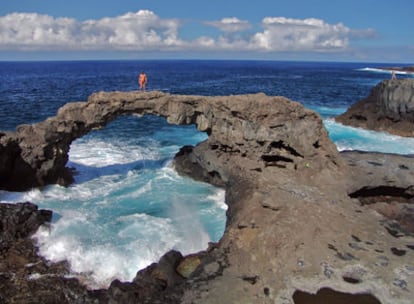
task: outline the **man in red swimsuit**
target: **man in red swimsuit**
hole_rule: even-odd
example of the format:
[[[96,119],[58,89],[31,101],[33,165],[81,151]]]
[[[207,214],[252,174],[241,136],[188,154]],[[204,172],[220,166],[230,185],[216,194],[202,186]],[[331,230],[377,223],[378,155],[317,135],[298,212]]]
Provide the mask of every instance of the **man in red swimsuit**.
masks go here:
[[[140,91],[144,91],[144,92],[146,91],[147,77],[144,71],[141,71],[140,75],[139,73],[138,82]]]

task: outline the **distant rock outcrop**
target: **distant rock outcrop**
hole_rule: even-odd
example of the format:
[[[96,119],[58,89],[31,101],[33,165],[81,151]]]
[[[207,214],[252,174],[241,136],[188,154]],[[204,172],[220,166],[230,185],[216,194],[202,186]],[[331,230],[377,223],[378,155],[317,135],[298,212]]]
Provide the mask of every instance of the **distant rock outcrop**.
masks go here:
[[[414,79],[394,79],[392,80],[385,80],[372,89],[368,97],[354,104],[343,114],[335,118],[335,120],[344,124],[372,130],[383,131],[402,136],[414,137]]]
[[[171,303],[267,303],[300,304],[312,301],[339,303],[411,303],[414,296],[414,239],[408,223],[411,218],[409,211],[412,205],[414,184],[412,158],[392,155],[361,154],[354,152],[340,154],[330,139],[319,115],[283,97],[270,97],[263,94],[215,97],[169,95],[158,92],[141,93],[101,92],[92,95],[87,102],[70,103],[60,109],[56,116],[34,125],[18,127],[17,131],[2,134],[0,141],[0,159],[7,159],[0,164],[2,189],[22,188],[54,182],[70,183],[70,171],[65,167],[70,143],[90,130],[104,126],[108,121],[124,114],[148,114],[164,116],[172,124],[195,124],[199,130],[208,133],[208,139],[194,147],[183,147],[175,157],[174,164],[178,172],[225,188],[228,207],[225,233],[218,244],[213,244],[204,252],[185,257],[175,252],[168,252],[160,261],[139,272],[132,282],[113,281],[108,289],[87,292],[58,278],[59,284],[69,291],[63,295],[61,303]],[[392,206],[403,203],[402,213],[395,217],[391,214],[394,209],[372,208],[379,203]],[[38,294],[34,288],[24,294],[25,299],[30,299],[30,293]]]
[[[409,73],[414,73],[414,66],[396,66],[392,67],[383,67],[380,69],[384,70],[397,71]]]

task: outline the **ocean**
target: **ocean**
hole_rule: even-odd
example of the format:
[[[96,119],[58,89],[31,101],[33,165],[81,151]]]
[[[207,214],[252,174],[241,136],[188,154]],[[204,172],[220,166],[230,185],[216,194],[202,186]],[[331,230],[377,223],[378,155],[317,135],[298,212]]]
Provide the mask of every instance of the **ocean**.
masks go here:
[[[224,202],[225,190],[178,175],[171,165],[174,155],[184,145],[194,145],[206,139],[207,135],[196,130],[194,126],[170,126],[164,118],[152,116],[123,116],[111,122],[103,129],[93,131],[72,143],[68,165],[76,170],[75,183],[66,188],[54,185],[25,192],[0,191],[0,202],[30,201],[42,208],[54,210],[52,227],[40,229],[36,235],[41,255],[53,261],[68,260],[74,273],[87,274],[89,279],[86,283],[92,288],[106,287],[115,278],[125,281],[133,279],[137,271],[156,261],[168,250],[175,249],[187,254],[206,249],[209,242],[217,242],[223,234],[226,218],[226,206]],[[56,114],[57,110],[67,102],[85,101],[90,94],[99,91],[123,91],[138,90],[137,78],[140,71],[144,69],[149,79],[147,90],[157,90],[173,94],[214,95],[230,95],[263,92],[268,95],[282,95],[320,113],[332,139],[339,150],[353,150],[374,151],[403,154],[414,154],[414,139],[401,137],[344,126],[333,121],[333,117],[345,111],[352,104],[367,96],[373,86],[390,77],[390,73],[376,68],[395,64],[369,63],[297,62],[263,61],[147,60],[143,61],[56,61],[34,62],[0,62],[0,130],[14,130],[17,125],[38,122]],[[400,73],[397,77],[414,77]]]

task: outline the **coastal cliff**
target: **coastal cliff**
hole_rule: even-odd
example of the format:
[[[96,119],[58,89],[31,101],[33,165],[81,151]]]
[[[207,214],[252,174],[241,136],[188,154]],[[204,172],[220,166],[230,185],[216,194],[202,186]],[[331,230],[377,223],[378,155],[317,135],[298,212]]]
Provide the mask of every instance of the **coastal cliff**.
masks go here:
[[[62,292],[59,293],[61,303],[269,303],[296,304],[329,301],[335,303],[410,303],[414,297],[414,228],[409,224],[412,214],[414,170],[411,157],[355,152],[339,153],[331,141],[319,115],[283,97],[272,97],[261,94],[213,97],[172,95],[156,92],[100,92],[90,96],[87,102],[70,103],[59,109],[57,115],[37,124],[19,126],[15,132],[2,133],[0,139],[0,160],[1,184],[2,189],[22,189],[54,183],[71,183],[71,170],[65,167],[71,142],[91,130],[100,128],[116,117],[127,114],[164,116],[171,124],[195,124],[200,131],[207,133],[208,139],[194,147],[184,146],[175,157],[174,166],[178,172],[225,188],[228,208],[226,229],[220,243],[211,245],[206,251],[185,257],[174,251],[167,253],[160,261],[139,272],[132,282],[113,281],[107,290],[87,291],[71,281],[62,280],[64,271],[58,276]],[[22,293],[9,291],[11,299],[24,299],[28,304],[36,289]],[[33,285],[51,277],[44,275],[31,277]],[[18,276],[16,270],[14,282],[25,280],[25,276]],[[43,300],[53,302],[53,294],[47,294]],[[402,212],[399,217],[390,213],[397,209]]]
[[[335,118],[335,120],[344,124],[367,129],[379,131],[383,131],[402,136],[414,137],[414,79],[394,79],[392,80],[386,80],[380,83],[371,90],[369,96],[353,105],[343,114]]]

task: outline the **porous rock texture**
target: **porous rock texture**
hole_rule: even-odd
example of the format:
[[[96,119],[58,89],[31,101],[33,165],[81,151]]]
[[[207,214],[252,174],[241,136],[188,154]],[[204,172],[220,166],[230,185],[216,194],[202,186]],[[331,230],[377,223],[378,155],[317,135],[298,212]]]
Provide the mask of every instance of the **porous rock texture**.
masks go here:
[[[10,160],[0,166],[2,188],[20,189],[55,182],[70,183],[70,171],[65,166],[70,143],[92,129],[103,127],[108,121],[124,114],[148,114],[165,116],[171,124],[195,124],[199,130],[208,134],[208,139],[194,147],[183,147],[173,162],[178,172],[225,188],[228,207],[225,233],[218,244],[211,244],[206,251],[185,258],[175,252],[168,253],[160,261],[139,272],[132,282],[114,281],[106,290],[77,292],[75,288],[72,294],[79,294],[76,302],[123,303],[311,303],[309,297],[316,297],[315,303],[334,298],[339,303],[411,303],[414,296],[414,238],[405,223],[374,207],[378,201],[383,204],[402,204],[410,210],[413,196],[413,166],[411,157],[384,155],[380,162],[377,154],[351,152],[341,155],[330,140],[320,117],[300,104],[281,97],[271,97],[261,94],[215,97],[170,95],[158,92],[101,92],[92,95],[87,102],[70,103],[60,109],[56,116],[38,124],[19,127],[16,132],[4,133],[0,140],[0,156]],[[18,178],[23,172],[27,177],[22,184]]]
[[[400,79],[386,80],[380,83],[371,90],[369,96],[353,105],[343,114],[336,117],[335,120],[344,124],[376,131],[383,131],[402,136],[410,137],[414,137],[414,79],[407,78],[405,79]]]

